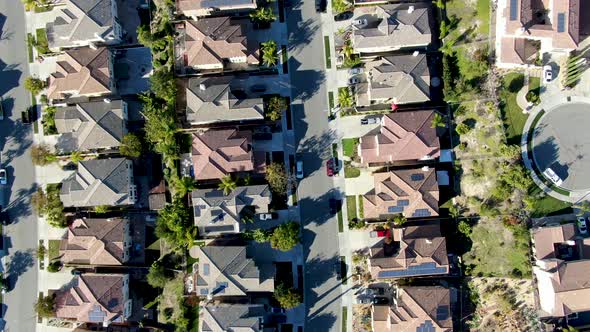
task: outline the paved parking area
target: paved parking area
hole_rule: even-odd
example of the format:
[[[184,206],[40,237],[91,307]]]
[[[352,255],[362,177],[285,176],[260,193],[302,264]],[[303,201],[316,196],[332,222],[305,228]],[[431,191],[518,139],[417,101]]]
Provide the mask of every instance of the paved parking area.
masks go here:
[[[380,121],[374,124],[367,124],[365,125],[361,124],[361,119],[368,117],[382,118],[382,115],[355,115],[353,116],[338,117],[337,120],[331,122],[330,125],[337,135],[338,139],[346,138],[350,138],[361,137],[370,133],[374,132],[378,132],[380,129]]]

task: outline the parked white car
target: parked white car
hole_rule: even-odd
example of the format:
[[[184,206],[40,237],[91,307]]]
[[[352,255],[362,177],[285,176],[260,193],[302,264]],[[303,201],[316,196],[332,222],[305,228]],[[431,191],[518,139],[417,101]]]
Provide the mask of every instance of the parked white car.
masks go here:
[[[355,67],[357,68],[353,68],[349,69],[349,74],[351,75],[355,75],[359,74],[363,72],[363,68],[359,67]]]
[[[261,213],[263,214],[259,214],[259,220],[264,221],[268,220],[272,220],[273,218],[273,217],[272,213]]]
[[[577,224],[580,234],[584,234],[584,235],[588,233],[588,231],[586,223],[586,218],[584,217],[578,217],[577,220]]]
[[[543,175],[547,178],[554,184],[557,186],[561,186],[563,182],[563,181],[551,168],[547,168],[543,173]]]
[[[356,26],[363,26],[367,24],[367,19],[356,19],[358,20],[353,20],[352,24]]]
[[[547,65],[543,67],[543,78],[545,84],[550,83],[553,79],[552,67]]]

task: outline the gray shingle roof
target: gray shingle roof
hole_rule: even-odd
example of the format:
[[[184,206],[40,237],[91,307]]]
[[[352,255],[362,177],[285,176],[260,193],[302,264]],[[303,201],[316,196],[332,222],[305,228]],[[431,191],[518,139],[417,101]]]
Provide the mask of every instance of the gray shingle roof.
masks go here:
[[[207,77],[193,78],[189,80],[187,88],[187,120],[195,125],[236,121],[255,120],[264,120],[263,102],[262,98],[250,98],[239,93],[230,85],[234,78],[230,76],[223,77]]]
[[[263,304],[219,304],[217,305],[207,305],[203,307],[203,319],[202,326],[210,331],[232,331],[236,329],[244,330],[247,329],[254,332],[262,331],[261,324],[262,321],[267,314]]]
[[[57,150],[64,153],[76,151],[89,151],[101,149],[109,149],[119,147],[123,137],[127,132],[124,111],[124,102],[120,100],[115,100],[109,103],[99,102],[80,103],[75,106],[64,107],[57,109],[55,115],[55,121],[58,132],[61,134],[56,145]]]

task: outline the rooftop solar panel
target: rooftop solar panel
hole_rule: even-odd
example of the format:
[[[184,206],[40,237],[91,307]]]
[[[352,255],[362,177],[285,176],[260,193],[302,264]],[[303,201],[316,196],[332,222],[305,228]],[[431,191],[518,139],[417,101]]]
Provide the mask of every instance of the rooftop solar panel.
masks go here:
[[[447,273],[446,267],[436,267],[436,263],[425,263],[414,266],[410,266],[407,270],[387,271],[380,271],[378,274],[378,278],[398,278],[412,276],[423,276],[428,275],[443,274]]]

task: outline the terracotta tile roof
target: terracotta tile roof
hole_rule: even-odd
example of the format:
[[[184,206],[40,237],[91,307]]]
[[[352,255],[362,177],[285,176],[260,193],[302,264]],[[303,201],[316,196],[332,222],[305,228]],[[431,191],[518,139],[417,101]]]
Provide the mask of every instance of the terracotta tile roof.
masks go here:
[[[570,243],[570,245],[575,245],[576,237],[575,225],[572,223],[558,226],[537,228],[532,230],[532,234],[534,245],[535,258],[539,260],[557,258],[555,245],[558,244]]]
[[[438,216],[439,190],[436,176],[436,172],[434,168],[414,168],[397,170],[389,172],[373,174],[374,182],[374,189],[365,194],[362,201],[365,218],[371,219],[386,218],[396,214],[402,213],[406,218],[417,217]]]
[[[251,146],[252,142],[252,135],[251,131],[239,131],[235,129],[223,129],[219,130],[209,130],[201,134],[193,134],[192,155],[195,178],[198,180],[215,179],[220,179],[226,175],[236,172],[251,171],[254,169],[254,164],[252,150]]]
[[[533,268],[536,277],[539,296],[540,308],[542,312],[541,316],[562,317],[573,313],[582,312],[590,310],[590,303],[588,299],[590,296],[590,276],[587,271],[590,271],[590,260],[579,260],[577,261],[562,262],[548,261],[547,269],[542,269],[537,266]]]
[[[440,232],[440,227],[438,223],[417,226],[410,226],[402,228],[397,228],[393,230],[393,239],[389,239],[385,238],[370,248],[369,269],[374,279],[391,279],[415,276],[422,276],[448,274],[449,270],[449,266],[446,247],[446,241]]]
[[[453,330],[450,289],[439,286],[425,286],[421,287],[407,287],[399,288],[395,304],[390,306],[386,305],[373,305],[372,311],[373,332],[405,331],[427,331],[450,332]]]
[[[124,253],[126,238],[129,234],[129,225],[127,219],[119,218],[111,218],[109,219],[77,219],[73,222],[61,243],[60,249],[61,259],[65,264],[113,265],[121,265],[126,261],[126,257]]]
[[[375,135],[371,134],[362,137],[358,148],[362,163],[366,165],[375,164],[391,163],[398,161],[428,159],[437,158],[440,154],[440,142],[436,132],[436,128],[432,128],[432,122],[434,118],[435,112],[430,110],[422,111],[400,112],[389,113],[383,117],[380,133]]]
[[[500,58],[501,63],[523,64],[522,57],[516,55],[520,43],[515,43],[514,39],[531,39],[542,40],[544,50],[561,49],[575,49],[580,41],[580,0],[547,1],[535,0],[505,0],[506,7],[500,9],[505,22],[504,33],[501,39]],[[537,16],[537,13],[546,11],[550,17]]]
[[[73,319],[79,322],[93,322],[97,323],[110,322],[121,322],[125,321],[124,312],[125,305],[128,300],[128,275],[122,274],[100,274],[86,273],[75,277],[69,287],[64,290],[57,291],[56,296],[56,317],[66,319]]]
[[[64,99],[66,95],[79,96],[106,95],[111,93],[110,84],[112,77],[109,67],[110,51],[104,47],[93,49],[88,47],[67,50],[64,54],[59,55],[56,64],[56,72],[49,76],[49,86],[47,90],[47,95],[50,100],[60,99]]]
[[[248,42],[246,35],[246,30],[249,25],[249,20],[238,20],[227,17],[214,17],[210,18],[204,18],[197,21],[186,21],[185,26],[185,47],[186,65],[192,67],[208,69],[212,66],[223,68],[224,62],[238,58],[243,59],[237,62],[241,62],[255,65],[259,64],[258,53],[258,46]]]

